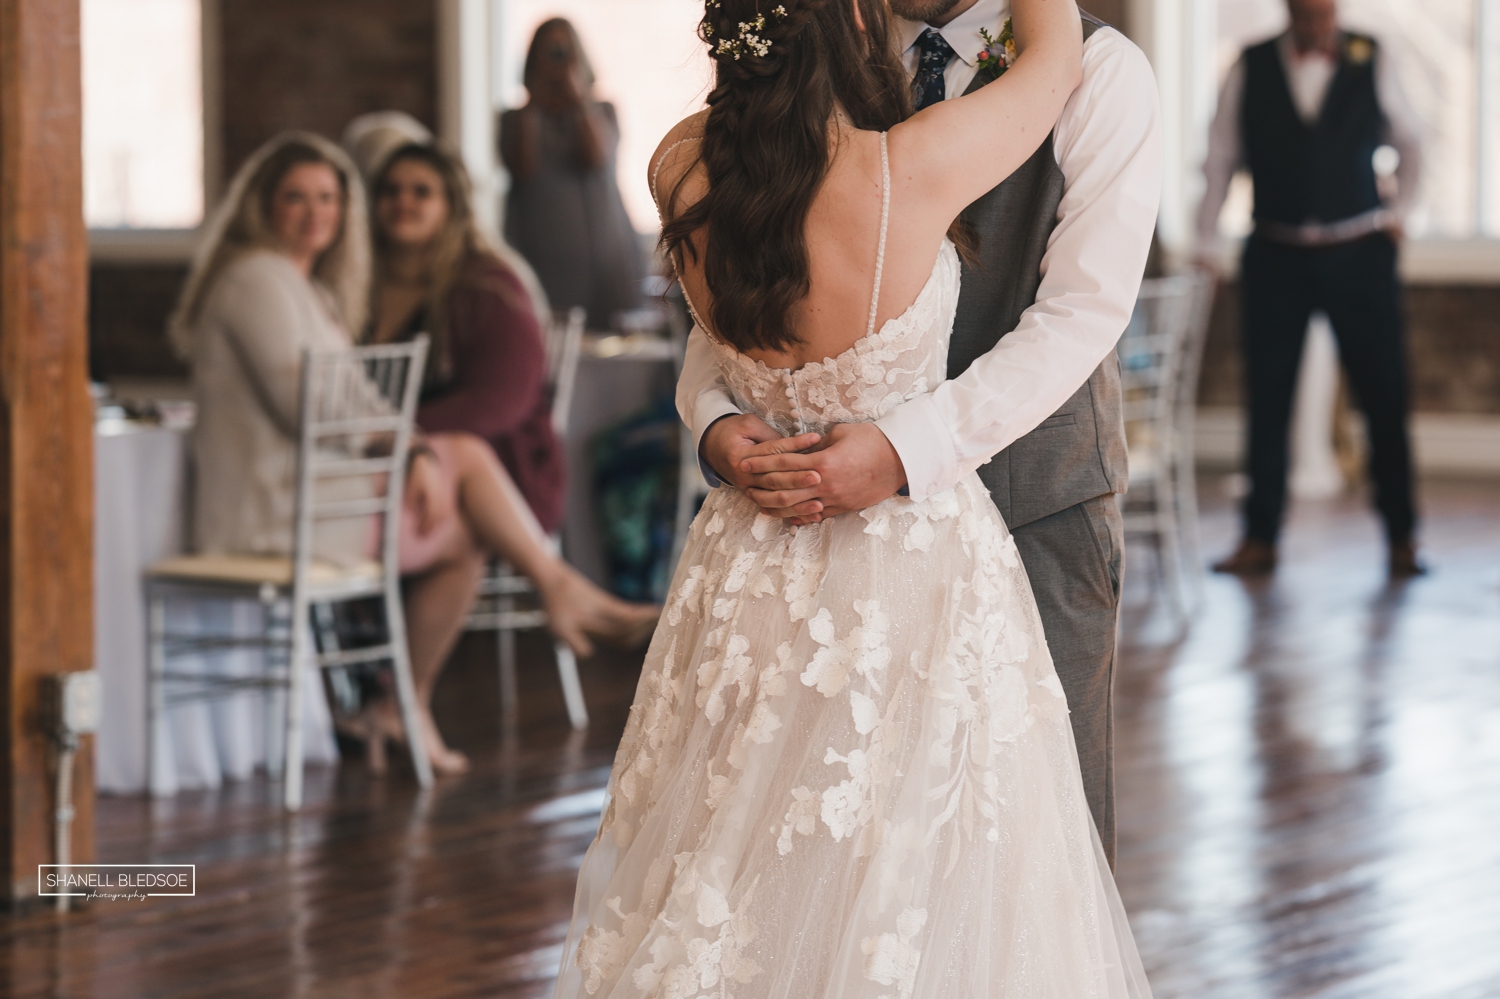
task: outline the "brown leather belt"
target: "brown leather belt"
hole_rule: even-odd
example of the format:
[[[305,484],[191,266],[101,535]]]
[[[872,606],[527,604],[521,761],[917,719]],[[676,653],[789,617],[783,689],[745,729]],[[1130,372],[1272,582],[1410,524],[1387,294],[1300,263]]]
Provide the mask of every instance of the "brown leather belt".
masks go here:
[[[1257,220],[1254,234],[1271,242],[1302,247],[1320,247],[1351,242],[1387,228],[1396,223],[1396,214],[1389,209],[1382,207],[1331,223],[1311,222],[1297,225],[1267,220]]]

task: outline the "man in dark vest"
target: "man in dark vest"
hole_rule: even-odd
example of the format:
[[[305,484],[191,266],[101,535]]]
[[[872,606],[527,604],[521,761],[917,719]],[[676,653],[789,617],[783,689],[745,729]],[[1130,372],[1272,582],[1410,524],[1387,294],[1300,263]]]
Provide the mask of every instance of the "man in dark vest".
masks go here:
[[[898,407],[876,423],[837,425],[809,455],[781,454],[751,475],[740,461],[775,451],[780,435],[753,416],[741,415],[723,388],[702,331],[693,331],[678,391],[678,408],[699,439],[705,475],[742,488],[768,512],[826,517],[866,508],[902,491],[919,501],[951,487],[976,468],[1013,533],[1036,596],[1056,670],[1068,700],[1086,793],[1107,855],[1115,856],[1111,704],[1122,555],[1122,526],[1115,495],[1127,484],[1118,364],[1112,351],[1131,315],[1155,224],[1161,181],[1161,144],[1155,81],[1144,55],[1119,32],[1085,16],[1083,77],[1053,132],[1026,164],[964,212],[981,240],[978,267],[965,267],[948,360],[949,382]],[[889,0],[898,15],[917,108],[977,89],[996,78],[998,66],[985,35],[999,40],[1007,19],[1005,0]]]
[[[1420,160],[1419,134],[1387,58],[1371,38],[1339,30],[1335,0],[1288,0],[1292,26],[1285,34],[1246,49],[1225,83],[1210,138],[1205,195],[1199,214],[1199,250],[1210,251],[1232,173],[1241,165],[1248,167],[1254,188],[1254,227],[1242,257],[1242,339],[1249,403],[1248,468],[1251,486],[1244,508],[1244,539],[1236,551],[1213,568],[1250,576],[1273,570],[1286,497],[1289,421],[1308,319],[1315,309],[1327,313],[1337,339],[1342,363],[1367,424],[1375,504],[1385,523],[1393,579],[1423,572],[1416,555],[1400,289],[1396,267],[1401,219],[1415,192]],[[1394,199],[1383,198],[1375,167],[1376,150],[1387,144],[1399,153]]]

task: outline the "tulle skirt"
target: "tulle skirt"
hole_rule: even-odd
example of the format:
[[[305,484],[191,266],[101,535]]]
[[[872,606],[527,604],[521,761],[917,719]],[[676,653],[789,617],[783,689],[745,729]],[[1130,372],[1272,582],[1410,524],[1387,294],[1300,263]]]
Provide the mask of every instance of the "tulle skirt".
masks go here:
[[[1016,546],[976,476],[921,504],[898,496],[868,510],[797,530],[768,517],[733,489],[714,490],[693,526],[648,656],[613,772],[599,832],[583,863],[556,996],[769,999],[1148,998],[1148,987],[1086,803],[1064,700]]]

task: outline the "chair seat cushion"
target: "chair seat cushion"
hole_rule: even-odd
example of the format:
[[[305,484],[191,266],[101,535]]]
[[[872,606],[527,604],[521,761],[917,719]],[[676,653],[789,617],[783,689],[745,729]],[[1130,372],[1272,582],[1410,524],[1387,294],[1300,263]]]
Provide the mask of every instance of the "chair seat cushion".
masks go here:
[[[267,584],[281,588],[291,587],[294,571],[293,559],[285,556],[215,554],[181,556],[164,560],[149,567],[146,573],[153,578],[237,584],[256,586]],[[362,560],[346,567],[319,559],[313,559],[309,567],[308,582],[320,586],[334,584],[379,581],[382,573],[381,563],[371,560]]]

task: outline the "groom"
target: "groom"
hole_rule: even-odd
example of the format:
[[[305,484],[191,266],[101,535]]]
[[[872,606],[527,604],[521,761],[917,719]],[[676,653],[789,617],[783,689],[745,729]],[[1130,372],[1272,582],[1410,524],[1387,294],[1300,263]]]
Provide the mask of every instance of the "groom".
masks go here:
[[[949,382],[900,406],[875,423],[838,425],[807,453],[780,453],[780,435],[753,415],[741,415],[718,376],[704,333],[693,330],[677,395],[679,411],[697,438],[706,477],[741,488],[769,514],[817,519],[866,508],[900,491],[919,501],[947,489],[976,468],[1015,537],[1034,591],[1059,679],[1067,695],[1087,798],[1111,865],[1114,857],[1111,703],[1122,558],[1122,527],[1115,496],[1127,483],[1118,367],[1112,351],[1132,312],[1156,218],[1162,174],[1155,79],[1143,54],[1119,32],[1085,16],[1083,75],[1051,136],[1021,168],[964,212],[981,239],[979,266],[965,268],[948,361]],[[982,29],[998,39],[1007,17],[1006,0],[888,0],[898,16],[917,109],[977,89],[996,77],[981,65]]]

